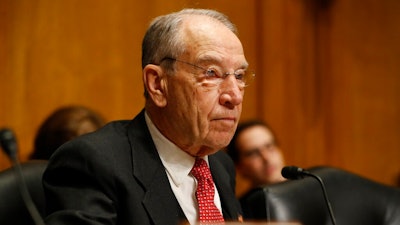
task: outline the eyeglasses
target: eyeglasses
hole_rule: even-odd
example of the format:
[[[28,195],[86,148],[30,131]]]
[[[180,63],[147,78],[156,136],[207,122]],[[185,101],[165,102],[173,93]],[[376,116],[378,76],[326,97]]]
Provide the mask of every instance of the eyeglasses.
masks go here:
[[[247,150],[243,149],[242,152],[238,153],[244,158],[257,158],[261,156],[267,152],[271,153],[273,152],[277,152],[278,149],[277,146],[273,140],[272,142],[266,143],[263,146],[252,149]]]
[[[203,83],[206,84],[216,86],[220,84],[227,76],[232,75],[236,78],[237,83],[239,87],[243,88],[247,86],[254,80],[255,74],[244,69],[239,69],[235,71],[232,73],[227,72],[223,73],[221,69],[212,67],[206,68],[187,62],[173,58],[169,57],[164,57],[161,61],[167,60],[171,60],[192,66],[195,68],[203,70],[203,73],[204,77],[199,77],[203,79]]]

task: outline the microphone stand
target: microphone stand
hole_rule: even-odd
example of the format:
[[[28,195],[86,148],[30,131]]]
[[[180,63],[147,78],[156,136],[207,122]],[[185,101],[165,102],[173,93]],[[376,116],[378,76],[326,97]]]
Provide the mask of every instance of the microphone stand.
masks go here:
[[[283,168],[281,172],[282,176],[288,179],[303,179],[305,175],[306,176],[309,176],[316,179],[319,182],[322,189],[326,205],[327,205],[330,217],[333,225],[336,225],[336,220],[334,216],[332,208],[329,200],[328,197],[325,186],[322,179],[318,176],[309,172],[310,171],[305,170],[302,168],[294,166],[287,166]]]
[[[0,130],[0,145],[4,151],[11,160],[18,184],[20,193],[23,200],[35,224],[36,225],[45,225],[32,199],[27,187],[22,171],[20,163],[17,156],[17,145],[16,140],[14,134],[10,129],[5,128]]]
[[[328,197],[325,186],[322,179],[318,176],[311,173],[307,171],[303,171],[304,174],[308,176],[310,176],[316,179],[317,179],[321,186],[323,191],[323,193],[328,209],[333,225],[336,225],[336,220],[334,216],[332,208],[329,200]]]
[[[12,158],[14,170],[17,175],[18,183],[20,183],[19,188],[20,193],[22,198],[25,203],[28,210],[32,218],[36,225],[45,225],[43,221],[42,220],[41,216],[33,202],[33,201],[27,187],[22,171],[21,166],[17,158],[14,158],[13,160]]]

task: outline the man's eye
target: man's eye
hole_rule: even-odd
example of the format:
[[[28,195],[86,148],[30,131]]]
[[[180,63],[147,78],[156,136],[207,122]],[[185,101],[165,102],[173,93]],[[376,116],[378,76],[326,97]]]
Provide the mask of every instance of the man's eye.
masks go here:
[[[239,80],[243,80],[245,76],[245,71],[243,70],[239,70],[241,71],[236,71],[234,74],[236,79]]]
[[[212,78],[219,77],[219,76],[216,70],[212,68],[209,68],[208,70],[207,68],[206,75],[208,78]]]
[[[245,152],[244,151],[244,155],[243,153],[244,157],[249,157],[247,158],[254,157],[255,157],[259,155],[260,154],[260,150],[256,149],[252,149],[252,150]]]

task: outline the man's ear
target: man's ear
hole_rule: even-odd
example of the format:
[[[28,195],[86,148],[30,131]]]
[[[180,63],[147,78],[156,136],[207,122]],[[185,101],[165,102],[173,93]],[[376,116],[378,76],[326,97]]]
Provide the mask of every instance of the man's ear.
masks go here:
[[[167,83],[166,77],[167,75],[160,66],[151,64],[149,64],[144,67],[143,72],[143,82],[146,89],[149,95],[149,96],[158,107],[165,107],[167,103],[166,93]]]

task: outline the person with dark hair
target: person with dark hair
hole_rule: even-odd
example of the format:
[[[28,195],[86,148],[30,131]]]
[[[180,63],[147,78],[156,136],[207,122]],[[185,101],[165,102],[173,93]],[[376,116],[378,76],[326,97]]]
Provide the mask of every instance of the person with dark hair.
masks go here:
[[[276,136],[268,124],[260,120],[249,120],[239,124],[237,129],[231,141],[227,147],[227,151],[235,163],[238,172],[250,183],[251,189],[270,184],[283,181],[286,179],[281,176],[281,171],[285,163],[283,154],[277,143]]]
[[[155,18],[149,26],[142,43],[142,76],[145,100],[144,109],[132,120],[124,120],[111,122],[95,132],[76,138],[61,146],[52,156],[43,177],[47,210],[46,225],[53,225],[90,225],[148,225],[205,224],[222,224],[226,221],[239,221],[242,213],[240,205],[235,196],[235,167],[229,156],[222,149],[228,145],[236,129],[241,114],[244,91],[254,75],[247,70],[248,64],[235,27],[225,15],[214,10],[200,9],[182,9],[184,10]]]
[[[58,108],[47,117],[41,125],[36,134],[33,153],[31,154],[30,159],[35,159],[48,160],[55,150],[63,144],[68,141],[83,134],[95,131],[104,125],[105,121],[101,115],[88,107],[77,105],[71,105]]]

